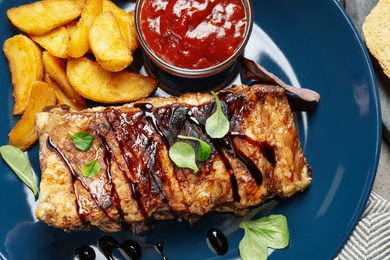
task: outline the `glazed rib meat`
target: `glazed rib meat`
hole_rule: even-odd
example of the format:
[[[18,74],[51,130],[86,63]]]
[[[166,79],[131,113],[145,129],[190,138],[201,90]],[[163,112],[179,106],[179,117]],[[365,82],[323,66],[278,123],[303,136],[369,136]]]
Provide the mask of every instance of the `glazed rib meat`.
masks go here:
[[[177,98],[150,98],[119,107],[100,107],[73,113],[62,106],[37,114],[36,127],[40,144],[40,162],[42,173],[40,188],[40,204],[35,213],[37,218],[48,224],[68,231],[87,230],[95,226],[107,231],[131,229],[136,233],[148,230],[152,220],[179,218],[195,221],[211,211],[232,212],[241,215],[275,195],[288,198],[298,191],[303,191],[311,183],[311,170],[303,154],[291,110],[283,89],[273,85],[254,85],[250,87],[244,85],[233,87],[218,93],[225,114],[230,122],[230,131],[223,139],[213,139],[205,133],[205,121],[216,109],[216,101],[210,94],[198,93],[189,93]],[[211,157],[205,162],[197,162],[198,172],[178,167],[169,159],[168,150],[177,141],[187,142],[198,150],[197,141],[178,139],[178,135],[194,136],[208,143],[212,149]],[[77,150],[68,131],[75,133],[82,131],[90,132],[94,137],[93,147],[86,151]],[[87,178],[81,174],[83,165],[96,159],[101,170],[95,177]]]

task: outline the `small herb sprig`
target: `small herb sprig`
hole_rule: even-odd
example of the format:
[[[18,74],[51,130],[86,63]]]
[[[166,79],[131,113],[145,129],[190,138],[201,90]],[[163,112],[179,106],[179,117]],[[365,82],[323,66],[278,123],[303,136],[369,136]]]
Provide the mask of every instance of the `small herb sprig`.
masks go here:
[[[171,159],[178,167],[183,168],[187,168],[192,169],[196,174],[199,170],[196,164],[195,157],[195,152],[194,148],[190,145],[186,143],[182,142],[176,142],[170,147],[169,152],[169,156]]]
[[[28,158],[21,149],[10,145],[5,145],[0,147],[0,154],[4,160],[15,173],[33,192],[35,196],[38,194],[38,188],[32,174],[32,170],[31,165]]]
[[[289,243],[289,235],[286,216],[281,215],[270,215],[270,216],[261,218],[256,220],[243,220],[239,226],[245,230],[245,234],[239,245],[240,256],[243,260],[256,259],[262,260],[268,258],[268,248],[278,249],[282,249],[287,247]]]
[[[190,145],[186,143],[182,142],[176,142],[169,150],[169,156],[176,165],[181,168],[188,168],[194,170],[195,174],[199,170],[196,164],[195,155],[195,149]],[[197,138],[188,136],[179,135],[178,138],[183,139],[198,141],[200,143],[197,158],[198,161],[206,161],[210,157],[211,153],[211,147],[205,142]]]
[[[83,176],[88,177],[86,178],[91,178],[95,176],[100,170],[100,165],[97,161],[98,151],[97,153],[97,149],[95,146],[96,154],[95,159],[92,161],[88,163],[85,163],[82,168],[82,172]]]
[[[94,138],[92,134],[88,132],[83,131],[77,132],[79,133],[73,134],[70,130],[69,133],[72,139],[75,146],[80,150],[85,151],[89,150],[92,146]]]
[[[82,131],[78,132],[79,133],[73,134],[70,130],[69,133],[71,137],[76,148],[82,151],[86,151],[90,149],[92,146],[94,139],[93,135],[91,133]],[[97,175],[97,174],[100,170],[100,166],[98,162],[97,163],[98,151],[96,147],[95,146],[96,154],[95,159],[89,163],[85,163],[82,168],[82,174],[84,177],[91,178]]]
[[[214,97],[216,101],[217,107],[216,111],[209,117],[206,121],[205,129],[208,135],[213,138],[222,138],[228,133],[230,125],[229,121],[222,111],[222,108],[221,103],[217,95],[214,91],[211,91],[211,93]]]
[[[222,107],[219,99],[217,95],[213,90],[211,93],[214,97],[216,101],[217,107],[216,111],[209,117],[206,121],[205,129],[207,134],[212,138],[222,138],[228,133],[230,125],[229,121],[222,111]],[[186,143],[182,142],[177,142],[169,148],[169,157],[178,167],[183,168],[188,168],[194,170],[195,174],[199,170],[196,164],[195,156],[195,152],[194,148],[190,145]],[[194,140],[200,142],[197,158],[198,161],[206,161],[210,157],[211,153],[211,146],[205,142],[195,137],[185,136],[180,135],[177,137],[181,139]]]
[[[197,156],[197,160],[200,161],[205,161],[210,157],[211,153],[211,146],[204,141],[201,140],[197,138],[188,136],[179,135],[178,138],[183,139],[198,141],[199,143],[199,148]]]

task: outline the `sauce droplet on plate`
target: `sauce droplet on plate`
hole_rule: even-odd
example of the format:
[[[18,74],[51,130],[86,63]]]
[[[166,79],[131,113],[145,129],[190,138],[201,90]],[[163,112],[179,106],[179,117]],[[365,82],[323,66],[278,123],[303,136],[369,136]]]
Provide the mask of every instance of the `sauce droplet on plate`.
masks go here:
[[[211,228],[207,233],[207,243],[210,249],[214,254],[219,255],[224,255],[227,253],[228,249],[228,241],[226,237],[222,232],[215,228]]]
[[[96,255],[94,249],[89,246],[79,246],[81,247],[76,248],[75,253],[74,252],[75,257],[79,260],[94,260],[96,259]]]
[[[118,249],[119,249],[123,256],[125,256],[127,260],[128,259],[133,260],[137,260],[141,259],[142,255],[142,251],[140,245],[136,242],[132,240],[127,240],[121,243],[120,243],[114,238],[110,236],[106,235],[107,236],[102,236],[98,241],[98,247],[99,249],[104,255],[108,260],[114,259],[112,255],[113,250]]]
[[[159,252],[162,258],[162,260],[169,260],[169,259],[165,257],[163,252],[164,246],[165,245],[161,242],[157,242],[155,245],[155,248],[157,252]]]

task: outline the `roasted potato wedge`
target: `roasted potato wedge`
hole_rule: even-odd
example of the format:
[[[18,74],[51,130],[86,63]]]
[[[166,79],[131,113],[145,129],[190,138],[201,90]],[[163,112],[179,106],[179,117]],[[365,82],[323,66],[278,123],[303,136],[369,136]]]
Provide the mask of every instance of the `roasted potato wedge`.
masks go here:
[[[129,47],[132,51],[133,52],[136,50],[139,45],[139,42],[136,31],[134,19],[134,10],[130,12],[129,13],[131,19],[129,27],[130,27],[129,43]]]
[[[40,112],[47,106],[52,106],[56,104],[56,97],[54,91],[45,83],[41,81],[37,81],[33,86],[27,107],[21,119],[11,131],[9,134],[9,144],[19,148],[24,151],[32,145],[38,138],[37,134],[35,133],[34,126],[36,115],[36,113]]]
[[[68,31],[65,26],[61,26],[54,29],[48,33],[43,35],[38,36],[29,34],[29,37],[52,55],[61,58],[67,58],[68,56],[66,50],[69,40],[69,36]]]
[[[133,51],[134,53],[135,49],[139,46],[139,43],[136,32],[134,20],[134,10],[129,13],[120,8],[111,1],[109,0],[103,0],[103,12],[108,11],[112,11],[115,16],[121,31],[123,37],[127,43],[128,47],[132,53]]]
[[[45,50],[42,55],[42,60],[46,71],[50,76],[57,84],[69,99],[74,103],[83,108],[85,108],[86,104],[84,100],[73,88],[69,82],[66,73],[66,64],[61,59],[56,57],[52,55]]]
[[[71,37],[69,43],[67,47],[67,52],[69,56],[74,58],[78,58],[82,56],[88,52],[89,48],[89,31],[96,17],[101,14],[103,9],[102,4],[102,0],[86,0],[84,8],[81,14],[81,18],[77,24],[76,28]]]
[[[12,83],[14,87],[14,93],[13,93],[15,101],[13,112],[16,115],[22,114],[26,108],[32,87],[35,82],[42,80],[43,74],[42,53],[38,45],[25,35],[17,35],[6,40],[3,46],[3,50],[9,62],[10,72],[11,70]]]
[[[148,77],[127,71],[113,72],[109,72],[105,70],[97,63],[85,57],[83,57],[76,59],[69,59],[68,61],[66,70],[69,81],[77,92],[85,98],[104,103],[113,103],[128,102],[140,99],[148,96],[155,90],[158,84],[158,80]]]
[[[85,0],[45,0],[39,1],[33,3],[12,8],[7,11],[7,16],[14,26],[26,33],[36,35],[42,35],[48,33],[55,28],[65,24],[79,17],[83,9]]]
[[[65,26],[68,32],[69,38],[73,38],[72,37],[76,29],[78,21],[77,20],[73,20],[75,21],[72,21],[66,24]]]
[[[86,108],[86,106],[80,106],[71,100],[62,90],[57,84],[50,76],[47,72],[45,75],[45,83],[46,83],[52,88],[55,93],[56,98],[57,100],[57,104],[60,105],[68,105],[72,110],[79,111]]]
[[[89,32],[89,43],[92,51],[100,65],[107,71],[116,72],[124,69],[132,63],[133,58],[126,41],[122,36],[119,26],[112,11],[105,11],[96,18]]]

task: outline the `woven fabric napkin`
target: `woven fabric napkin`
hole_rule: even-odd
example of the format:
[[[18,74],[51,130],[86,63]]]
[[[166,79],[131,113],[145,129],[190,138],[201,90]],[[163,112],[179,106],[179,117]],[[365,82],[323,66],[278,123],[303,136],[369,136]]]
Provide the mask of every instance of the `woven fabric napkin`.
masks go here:
[[[384,199],[377,194],[372,192],[370,196],[365,209],[355,229],[346,243],[335,259],[336,260],[348,260],[352,259],[371,260],[381,260],[390,259],[390,202]]]

